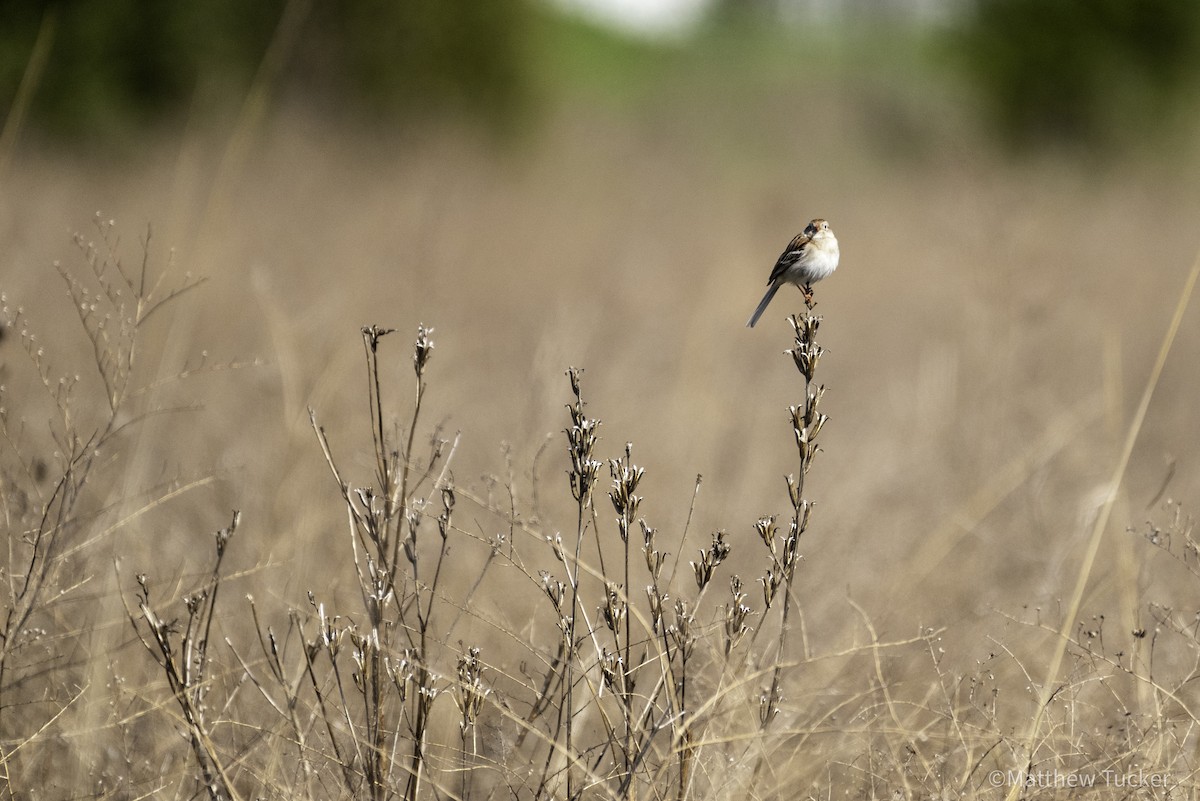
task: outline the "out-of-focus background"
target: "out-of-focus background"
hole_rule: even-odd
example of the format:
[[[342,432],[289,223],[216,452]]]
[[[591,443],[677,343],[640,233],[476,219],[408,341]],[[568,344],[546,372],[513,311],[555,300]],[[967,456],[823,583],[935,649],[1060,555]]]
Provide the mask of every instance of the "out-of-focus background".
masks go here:
[[[111,560],[167,578],[197,569],[188,556],[237,507],[245,515],[235,557],[267,604],[303,605],[306,590],[357,592],[344,543],[344,515],[305,411],[314,408],[349,472],[371,476],[360,325],[394,326],[387,388],[400,421],[412,412],[410,349],[418,322],[436,329],[421,435],[462,433],[452,466],[457,484],[503,499],[510,484],[525,515],[549,533],[575,525],[565,481],[566,366],[584,366],[588,411],[603,420],[601,455],[616,458],[627,440],[645,469],[643,515],[679,540],[698,474],[703,475],[685,554],[726,529],[740,570],[756,570],[752,522],[788,508],[783,478],[796,464],[787,408],[803,390],[784,351],[801,295],[786,288],[753,331],[743,326],[782,247],[811,217],[827,217],[841,242],[841,268],[817,289],[827,424],[807,492],[818,504],[805,542],[801,603],[815,650],[855,638],[858,603],[884,634],[903,637],[923,626],[945,627],[949,658],[967,666],[995,651],[1008,615],[1057,608],[1074,584],[1090,527],[1200,243],[1200,5],[1182,0],[980,0],[976,2],[787,0],[528,0],[523,2],[156,2],[5,3],[0,10],[0,288],[36,330],[56,370],[82,373],[78,417],[86,422],[90,359],[55,264],[84,265],[71,234],[96,239],[93,216],[115,221],[124,260],[138,265],[149,229],[149,267],[207,279],[152,324],[136,375],[143,383],[198,363],[238,365],[163,386],[157,404],[198,409],[147,421],[105,503],[132,504],[163,480],[215,479],[106,536],[95,587],[108,586]],[[1194,501],[1198,486],[1200,307],[1187,312],[1145,420],[1084,602],[1087,615],[1106,614],[1116,639],[1147,623],[1144,604],[1181,574],[1136,535],[1168,498]],[[48,436],[35,413],[38,383],[11,332],[0,343],[8,413],[23,407],[28,441]],[[113,592],[88,595],[115,639],[129,632]]]

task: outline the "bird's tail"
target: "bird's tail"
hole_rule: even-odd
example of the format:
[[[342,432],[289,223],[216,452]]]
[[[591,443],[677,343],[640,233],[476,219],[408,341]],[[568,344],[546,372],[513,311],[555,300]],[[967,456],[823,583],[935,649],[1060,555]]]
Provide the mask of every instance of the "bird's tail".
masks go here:
[[[781,286],[781,282],[773,282],[767,291],[751,317],[747,323],[747,327],[753,328]]]

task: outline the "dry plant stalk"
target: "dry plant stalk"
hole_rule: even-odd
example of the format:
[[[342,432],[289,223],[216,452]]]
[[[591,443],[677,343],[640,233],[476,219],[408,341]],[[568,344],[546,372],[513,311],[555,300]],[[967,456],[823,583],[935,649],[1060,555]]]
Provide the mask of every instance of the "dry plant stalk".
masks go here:
[[[420,325],[412,355],[416,380],[414,410],[401,446],[392,441],[379,372],[380,342],[394,330],[372,326],[362,329],[367,364],[370,425],[376,470],[374,484],[357,487],[344,478],[326,433],[310,409],[311,422],[346,509],[351,547],[362,601],[362,620],[333,616],[310,594],[317,615],[318,635],[306,639],[306,671],[347,792],[381,801],[397,794],[409,801],[425,795],[428,739],[435,701],[445,687],[436,667],[450,623],[442,618],[444,586],[456,493],[448,474],[447,442],[435,437],[428,457],[420,461],[414,445],[426,386],[425,370],[433,351],[432,330]],[[483,669],[477,649],[468,649],[467,661],[460,663],[457,699],[462,707],[461,733],[464,745],[486,693],[480,678]],[[331,702],[318,671],[317,658],[323,654],[337,692]],[[423,535],[436,495],[440,508],[431,520],[437,535],[428,546]],[[348,670],[342,659],[344,642],[348,640],[352,667]]]
[[[796,604],[794,589],[795,570],[800,558],[799,541],[808,528],[814,504],[805,497],[805,481],[819,448],[816,443],[819,433],[829,418],[818,409],[826,387],[814,382],[815,370],[825,349],[816,342],[816,334],[823,317],[813,314],[814,300],[809,295],[806,299],[808,311],[788,318],[794,332],[794,345],[787,352],[804,381],[803,403],[789,407],[790,420],[799,459],[797,474],[786,477],[788,495],[792,510],[788,529],[781,546],[777,545],[775,522],[769,519],[759,521],[755,528],[769,550],[772,563],[762,581],[765,608],[770,608],[780,587],[784,587],[784,603],[781,616],[779,660],[772,674],[771,685],[760,701],[760,721],[764,728],[777,716],[781,693],[782,667],[790,625],[791,610]]]
[[[19,750],[23,729],[39,732],[58,712],[14,720],[8,710],[24,703],[9,692],[35,675],[55,686],[71,684],[65,679],[55,682],[56,668],[45,671],[46,653],[27,664],[26,652],[60,624],[54,610],[86,582],[67,566],[86,564],[87,548],[113,529],[89,535],[88,526],[97,526],[106,510],[104,499],[85,505],[85,486],[96,484],[113,462],[107,456],[117,450],[121,437],[154,415],[184,410],[152,407],[147,401],[148,390],[200,372],[233,365],[209,366],[204,360],[156,382],[139,386],[135,379],[147,323],[160,311],[202,282],[188,275],[175,287],[165,285],[174,260],[156,276],[150,266],[151,230],[141,242],[142,258],[135,267],[124,263],[114,223],[95,215],[95,241],[77,233],[73,238],[85,265],[73,270],[57,262],[54,266],[66,287],[87,343],[93,374],[58,375],[24,308],[0,293],[0,341],[12,334],[31,365],[49,408],[41,410],[36,399],[16,399],[24,407],[14,413],[2,384],[0,394],[0,513],[11,535],[0,571],[5,577],[0,594],[0,727],[6,741],[0,748],[0,785],[12,796],[18,771],[9,758]],[[49,441],[41,441],[44,429],[49,431]]]
[[[662,535],[642,516],[644,469],[634,462],[632,443],[606,462],[598,456],[600,422],[585,410],[581,370],[569,369],[568,484],[574,506],[574,538],[539,535],[565,577],[527,567],[516,549],[495,539],[469,590],[455,601],[465,574],[449,560],[452,537],[467,535],[452,522],[459,493],[448,477],[453,448],[435,436],[428,455],[417,454],[416,441],[433,343],[428,329],[419,326],[413,353],[415,381],[412,416],[403,429],[388,420],[380,371],[382,342],[392,329],[363,327],[374,475],[362,485],[345,477],[328,434],[310,409],[311,423],[344,508],[359,597],[355,611],[338,610],[310,591],[308,613],[292,612],[288,629],[303,646],[297,656],[250,605],[261,657],[248,659],[229,643],[238,665],[275,717],[279,731],[263,728],[295,754],[299,774],[289,793],[316,799],[332,775],[346,797],[412,801],[448,794],[466,800],[478,793],[480,770],[494,771],[513,798],[694,799],[715,791],[709,761],[729,762],[733,745],[765,729],[779,708],[797,548],[812,511],[802,489],[825,417],[816,409],[823,390],[812,379],[822,349],[814,342],[819,317],[792,318],[797,341],[792,357],[805,379],[805,402],[790,410],[801,466],[800,478],[788,477],[793,522],[782,537],[770,517],[754,526],[769,552],[763,584],[763,616],[783,592],[778,638],[769,643],[738,575],[728,577],[729,598],[707,614],[705,601],[732,549],[724,531],[716,531],[684,571],[662,544]],[[473,600],[490,563],[505,560],[551,605],[553,638],[522,643],[543,667],[540,674],[522,664],[494,669],[507,682],[504,696],[496,692],[477,645],[447,646],[459,617],[481,615]],[[213,571],[211,595],[189,600],[189,622],[177,646],[143,585],[141,609],[153,651],[184,714],[196,760],[212,797],[233,798],[234,784],[203,707],[210,624],[220,575]],[[479,722],[489,714],[518,732],[503,763],[480,750]],[[436,737],[435,718],[445,719],[450,707],[436,700],[449,694],[457,713],[456,738]],[[612,519],[600,512],[596,500],[606,466]],[[700,482],[699,476],[678,547],[684,548]],[[749,688],[763,679],[770,682],[754,707]],[[503,512],[512,532],[518,529],[515,505]],[[732,721],[745,719],[745,729],[735,735]]]
[[[546,746],[533,798],[560,796],[573,800],[598,792],[603,798],[624,799],[650,793],[683,801],[701,791],[695,785],[695,768],[702,753],[705,727],[728,711],[725,703],[745,687],[741,678],[728,683],[735,651],[745,643],[754,611],[738,576],[729,578],[730,601],[720,606],[716,621],[702,621],[696,616],[719,568],[732,551],[724,532],[718,531],[690,564],[694,594],[675,586],[665,570],[670,555],[659,549],[657,530],[639,515],[643,497],[638,493],[646,472],[632,461],[632,444],[626,444],[621,457],[608,460],[616,538],[608,539],[595,512],[594,491],[603,462],[596,456],[600,421],[586,414],[578,368],[567,371],[572,396],[567,430],[568,482],[576,508],[574,540],[568,543],[557,535],[546,538],[565,573],[565,582],[543,570],[539,583],[553,610],[559,636],[558,657],[546,660],[551,669],[541,686],[555,689],[557,714],[543,734]],[[805,405],[791,409],[802,454],[802,473],[812,464],[815,437],[825,419],[816,408],[822,390],[812,385],[812,372],[822,351],[812,338],[819,317],[795,324],[799,351],[807,372]],[[764,537],[773,561],[763,582],[767,608],[785,582],[789,589],[798,559],[796,544],[807,526],[811,503],[802,499],[802,480],[788,479],[795,525],[781,547],[774,536]],[[773,715],[779,700],[787,613],[785,609],[779,643],[765,644],[756,665],[772,650],[777,659],[768,669],[758,668],[752,674],[772,678],[760,704]],[[645,605],[634,604],[628,589],[636,583],[635,564],[645,567]],[[621,550],[617,576],[611,573],[603,555],[614,546]],[[594,564],[583,562],[584,539],[595,537],[597,557]],[[774,532],[773,519],[756,526]]]
[[[150,600],[149,579],[145,573],[136,576],[139,589],[138,608],[141,617],[127,609],[130,622],[138,638],[160,667],[173,697],[180,708],[194,757],[201,772],[203,783],[211,801],[235,801],[239,799],[218,746],[213,741],[206,700],[211,681],[209,652],[218,594],[222,580],[221,568],[229,543],[240,521],[240,513],[235,511],[229,526],[218,531],[215,536],[215,561],[206,585],[182,598],[187,620],[180,629],[178,620],[165,620],[155,609]],[[144,622],[149,639],[141,632],[140,621]]]

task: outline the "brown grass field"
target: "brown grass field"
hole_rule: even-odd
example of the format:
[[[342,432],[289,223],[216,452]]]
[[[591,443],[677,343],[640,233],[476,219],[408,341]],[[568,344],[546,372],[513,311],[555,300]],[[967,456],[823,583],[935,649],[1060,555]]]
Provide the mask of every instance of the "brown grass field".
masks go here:
[[[13,156],[0,193],[0,283],[9,322],[0,345],[4,411],[5,637],[0,663],[0,790],[9,798],[756,798],[1076,798],[1065,777],[1098,778],[1089,798],[1196,798],[1200,730],[1196,513],[1200,306],[1185,311],[1143,419],[1137,411],[1196,257],[1200,196],[1195,152],[1122,154],[1091,162],[1054,154],[1007,160],[984,140],[965,101],[898,76],[844,74],[725,82],[717,72],[654,81],[624,100],[584,94],[557,98],[519,138],[502,146],[457,124],[368,133],[293,105],[261,124],[147,137],[130,158],[67,153],[27,140]],[[602,695],[595,654],[584,648],[570,669],[552,660],[559,631],[537,571],[566,576],[545,538],[559,532],[572,549],[580,515],[567,479],[568,366],[582,367],[585,414],[601,419],[594,515],[586,511],[581,609],[598,624],[597,530],[610,574],[620,562],[608,464],[632,441],[644,517],[679,570],[669,596],[694,600],[701,647],[689,668],[695,728],[666,724],[631,770],[621,734],[605,728],[620,696]],[[361,327],[397,328],[379,347],[383,435],[423,473],[433,435],[453,443],[414,497],[428,498],[419,549],[443,574],[405,575],[404,586],[436,610],[423,680],[438,689],[419,785],[409,762],[412,700],[356,701],[350,657],[340,703],[328,657],[315,681],[334,711],[318,709],[295,621],[311,640],[319,627],[307,593],[365,631],[368,623],[343,501],[308,417],[312,408],[346,481],[362,487],[377,478]],[[789,632],[780,654],[780,608],[761,615],[765,550],[753,527],[762,515],[792,515],[783,477],[799,468],[787,406],[804,401],[785,316],[804,311],[799,292],[783,291],[754,331],[742,327],[782,246],[812,216],[829,218],[842,245],[840,270],[817,288],[825,426],[804,496],[817,504],[799,545]],[[149,225],[148,270],[167,288],[205,279],[141,326],[129,398],[63,520],[45,528],[47,577],[25,622],[15,628],[43,511],[59,509],[65,429],[83,446],[109,422],[94,352],[54,263],[96,286],[73,232],[105,249],[97,209],[124,267],[137,276]],[[168,642],[189,640],[183,594],[220,586],[196,686],[174,693],[138,599],[141,572]],[[744,663],[717,658],[730,574],[742,575],[753,611]],[[552,715],[533,724],[526,704],[546,673],[574,681],[575,752]],[[458,654],[478,645],[490,692],[473,724],[460,728]],[[434,329],[413,448],[404,449],[415,404],[412,347],[419,323]],[[688,564],[722,530],[733,551],[700,597]],[[248,599],[285,644],[284,678],[273,684]],[[215,582],[211,541],[237,508],[242,518]],[[634,528],[631,601],[647,621],[641,536]],[[65,419],[34,366],[49,378],[80,375]],[[779,714],[760,727],[757,700],[780,665]],[[413,632],[412,610],[392,597],[383,639]],[[435,522],[451,479],[458,494],[444,554]],[[632,695],[669,715],[671,693],[646,679]],[[296,686],[296,725],[271,708]],[[373,708],[395,753],[368,742]],[[1111,513],[1089,568],[1095,518],[1111,501]],[[1108,490],[1134,426],[1133,451],[1112,498]],[[992,770],[1030,772],[1030,786],[992,780]],[[189,720],[182,698],[192,698],[205,720]]]

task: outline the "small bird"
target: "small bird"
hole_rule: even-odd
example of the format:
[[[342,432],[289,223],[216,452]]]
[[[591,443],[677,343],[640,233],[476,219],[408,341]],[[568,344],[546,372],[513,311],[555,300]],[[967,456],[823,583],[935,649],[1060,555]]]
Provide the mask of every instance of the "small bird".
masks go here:
[[[807,303],[812,299],[812,284],[832,274],[837,268],[840,254],[837,240],[826,219],[812,219],[803,232],[793,238],[776,262],[768,280],[769,288],[746,325],[753,328],[781,286],[790,282],[802,290]]]

